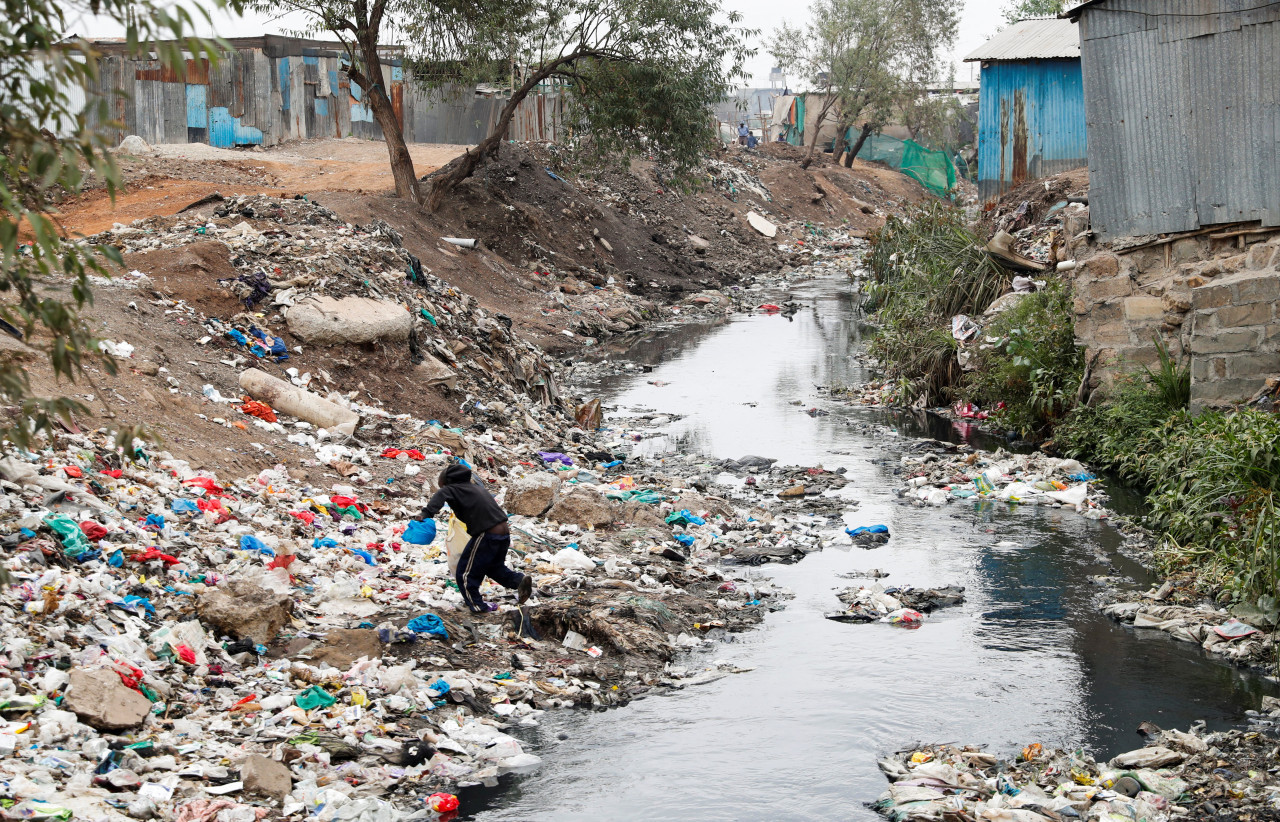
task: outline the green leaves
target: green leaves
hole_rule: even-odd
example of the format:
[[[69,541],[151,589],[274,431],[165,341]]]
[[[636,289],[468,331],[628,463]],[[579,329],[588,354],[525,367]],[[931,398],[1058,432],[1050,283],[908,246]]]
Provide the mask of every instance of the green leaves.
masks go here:
[[[870,345],[870,353],[877,357],[891,379],[905,378],[911,386],[911,402],[925,392],[931,405],[948,397],[962,376],[956,357],[957,345],[951,334],[951,317],[957,314],[979,314],[1008,287],[1009,276],[978,248],[977,238],[966,228],[964,212],[938,201],[912,207],[904,218],[893,217],[869,238],[870,247],[864,260],[873,277],[865,292],[864,309],[875,312],[880,332]]]
[[[1194,417],[1149,378],[1128,378],[1100,407],[1076,409],[1056,432],[1056,440],[1064,454],[1088,459],[1148,491],[1148,524],[1165,534],[1165,542],[1156,557],[1164,573],[1193,570],[1200,575],[1202,587],[1222,586],[1246,600],[1257,599],[1261,608],[1271,611],[1263,597],[1275,598],[1280,581],[1280,415],[1254,410],[1206,411]]]
[[[126,26],[128,49],[135,54],[156,48],[163,63],[179,71],[185,70],[184,48],[196,57],[217,58],[216,42],[183,38],[195,20],[188,10],[143,0],[6,0],[0,19],[0,184],[0,289],[7,297],[0,305],[0,317],[21,331],[25,345],[44,356],[58,381],[88,379],[90,365],[112,372],[115,364],[98,350],[97,343],[77,312],[92,301],[89,276],[109,276],[109,267],[122,261],[115,248],[90,247],[65,239],[53,215],[59,200],[81,189],[89,173],[99,177],[113,197],[121,182],[107,142],[117,124],[109,121],[107,100],[72,93],[88,89],[96,74],[96,53],[91,43],[65,34],[69,18],[81,25],[89,15],[104,15]],[[17,353],[0,360],[0,403],[20,411],[14,422],[0,426],[0,436],[25,447],[58,420],[86,410],[79,402],[64,398],[32,397],[27,362]],[[239,0],[215,0],[210,6],[239,8]],[[154,45],[156,38],[176,38],[175,42]],[[123,434],[132,440],[132,428]]]
[[[963,392],[984,407],[991,408],[1002,402],[1005,406],[994,415],[996,423],[1026,436],[1044,431],[1061,417],[1073,403],[1084,370],[1083,351],[1075,345],[1071,288],[1061,281],[1050,278],[1045,289],[1025,296],[989,323],[982,333],[984,339],[996,338],[995,344],[978,344],[974,354],[974,366]]]

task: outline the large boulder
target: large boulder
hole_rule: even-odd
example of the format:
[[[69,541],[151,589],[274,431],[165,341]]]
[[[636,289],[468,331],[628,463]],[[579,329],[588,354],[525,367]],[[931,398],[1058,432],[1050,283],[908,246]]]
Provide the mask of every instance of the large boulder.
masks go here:
[[[221,633],[237,639],[247,639],[263,644],[270,642],[284,625],[289,624],[293,604],[289,595],[276,593],[244,580],[236,580],[198,596],[196,612],[203,623]]]
[[[617,512],[614,505],[597,491],[579,487],[556,502],[547,513],[547,517],[554,522],[574,524],[583,527],[591,527],[609,524],[617,519]]]
[[[140,693],[124,685],[118,673],[111,669],[103,668],[88,670],[78,668],[70,672],[68,691],[63,705],[83,722],[100,731],[117,732],[136,728],[142,724],[151,709],[151,702]]]
[[[286,319],[289,332],[305,342],[323,345],[346,344],[364,344],[378,341],[407,342],[413,327],[413,317],[401,306],[394,302],[362,297],[349,297],[338,299],[326,296],[314,296],[289,309]]]
[[[517,478],[508,485],[505,506],[508,511],[524,516],[537,517],[547,512],[559,499],[560,479],[552,473],[540,472]]]
[[[264,756],[254,754],[246,758],[240,765],[239,774],[246,792],[280,800],[284,799],[292,790],[292,774],[285,765]]]

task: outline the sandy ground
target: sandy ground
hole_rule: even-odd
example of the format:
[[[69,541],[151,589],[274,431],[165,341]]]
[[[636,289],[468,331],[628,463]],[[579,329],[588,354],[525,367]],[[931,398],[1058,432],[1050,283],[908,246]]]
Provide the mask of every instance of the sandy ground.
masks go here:
[[[304,141],[266,150],[221,149],[202,144],[156,145],[153,156],[142,158],[119,157],[126,184],[113,202],[104,190],[93,190],[65,202],[57,216],[66,236],[88,236],[145,217],[174,214],[190,203],[216,191],[240,193],[303,194],[322,191],[379,192],[394,189],[385,143],[351,138],[339,140]],[[418,177],[434,171],[465,151],[468,146],[441,144],[419,144],[409,146]]]

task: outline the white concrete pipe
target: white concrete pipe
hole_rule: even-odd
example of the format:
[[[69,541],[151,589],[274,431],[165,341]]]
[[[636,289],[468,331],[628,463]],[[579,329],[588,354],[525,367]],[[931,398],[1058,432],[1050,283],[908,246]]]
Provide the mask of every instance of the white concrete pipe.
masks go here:
[[[268,404],[274,409],[296,417],[319,427],[348,436],[352,435],[361,419],[357,413],[257,369],[248,369],[240,375],[239,384],[251,397]]]

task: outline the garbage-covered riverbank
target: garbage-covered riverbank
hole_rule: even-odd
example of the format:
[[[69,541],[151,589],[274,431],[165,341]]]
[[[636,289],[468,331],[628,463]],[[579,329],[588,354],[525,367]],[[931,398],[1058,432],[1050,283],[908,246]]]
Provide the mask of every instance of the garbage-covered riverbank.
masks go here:
[[[1280,716],[1280,702],[1272,700],[1251,729],[1208,733],[1201,727],[1185,732],[1144,723],[1139,730],[1148,740],[1147,745],[1100,762],[1084,752],[1046,748],[1034,742],[1007,759],[979,748],[950,745],[928,745],[905,750],[881,761],[880,767],[892,784],[873,806],[892,822],[933,822],[943,820],[962,822],[1054,822],[1065,819],[1159,822],[1175,819],[1214,820],[1267,820],[1280,818],[1280,777],[1274,771],[1279,740],[1274,727]]]
[[[512,323],[433,274],[385,222],[353,227],[313,201],[256,196],[212,199],[181,215],[120,226],[93,239],[118,246],[146,268],[100,284],[104,344],[124,367],[100,386],[126,412],[135,398],[154,404],[175,448],[139,440],[122,452],[107,430],[64,429],[37,452],[9,450],[0,462],[0,524],[10,584],[5,602],[6,771],[17,817],[250,819],[269,813],[322,819],[388,820],[454,813],[451,792],[538,765],[512,734],[556,708],[608,709],[649,693],[707,683],[744,670],[735,665],[687,665],[683,653],[750,627],[786,601],[788,592],[750,574],[752,566],[801,557],[841,530],[819,492],[845,484],[837,472],[784,469],[761,457],[715,466],[732,483],[710,492],[699,468],[648,462],[631,454],[652,421],[603,428],[598,404],[569,398],[557,363],[513,332]],[[534,600],[523,608],[489,582],[482,594],[500,605],[496,614],[468,615],[451,572],[449,523],[426,545],[405,528],[435,489],[439,471],[456,461],[467,465],[513,515],[510,566],[534,577]],[[561,309],[592,316],[620,303],[612,328],[758,309],[743,296],[700,291],[670,313],[613,287],[562,295]],[[820,260],[848,235],[796,226],[795,260]]]

